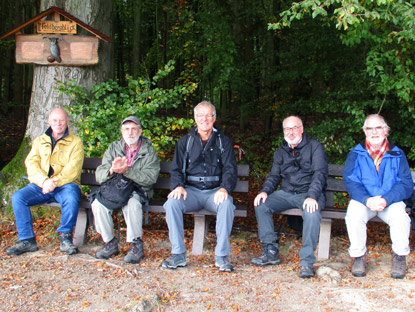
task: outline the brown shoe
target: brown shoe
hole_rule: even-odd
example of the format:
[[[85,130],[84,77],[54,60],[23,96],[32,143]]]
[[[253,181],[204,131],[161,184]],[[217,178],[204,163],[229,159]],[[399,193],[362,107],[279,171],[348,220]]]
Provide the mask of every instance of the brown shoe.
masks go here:
[[[392,264],[391,277],[395,278],[396,279],[402,279],[405,277],[406,271],[406,256],[400,256],[394,253],[393,252],[392,260]]]
[[[360,257],[354,257],[352,266],[351,271],[354,277],[364,277],[366,274],[366,255],[364,255]]]

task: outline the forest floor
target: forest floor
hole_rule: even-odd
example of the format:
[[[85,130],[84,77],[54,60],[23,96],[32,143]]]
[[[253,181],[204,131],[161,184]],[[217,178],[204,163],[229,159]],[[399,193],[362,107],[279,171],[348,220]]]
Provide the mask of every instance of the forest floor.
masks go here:
[[[58,221],[49,215],[34,222],[40,251],[11,257],[4,251],[17,241],[13,222],[4,220],[1,224],[0,271],[0,310],[9,311],[340,311],[395,311],[415,311],[415,257],[412,253],[407,259],[409,269],[405,279],[397,280],[390,277],[390,267],[391,261],[389,237],[386,226],[376,222],[370,223],[368,242],[368,272],[366,277],[356,278],[350,274],[350,259],[347,252],[348,242],[343,220],[334,221],[330,259],[316,262],[315,267],[318,276],[310,279],[300,279],[298,255],[302,240],[292,235],[282,235],[280,239],[281,247],[280,253],[281,264],[275,266],[259,267],[250,264],[250,258],[261,254],[256,232],[247,228],[232,231],[231,240],[231,251],[230,258],[236,269],[231,273],[220,273],[214,266],[215,235],[212,228],[205,244],[204,255],[198,256],[187,255],[187,267],[171,270],[160,268],[161,261],[169,255],[170,245],[163,215],[150,215],[151,221],[144,231],[145,258],[137,265],[125,263],[123,259],[129,247],[125,242],[125,228],[121,230],[120,255],[108,260],[98,260],[93,255],[103,246],[100,237],[89,228],[87,243],[80,248],[78,255],[68,256],[60,252],[57,236],[53,231]],[[186,231],[186,247],[191,251],[192,229]],[[412,232],[411,245],[413,249],[415,238]],[[185,228],[191,228],[190,218]],[[285,223],[280,216],[276,221]],[[240,224],[237,218],[234,224]]]

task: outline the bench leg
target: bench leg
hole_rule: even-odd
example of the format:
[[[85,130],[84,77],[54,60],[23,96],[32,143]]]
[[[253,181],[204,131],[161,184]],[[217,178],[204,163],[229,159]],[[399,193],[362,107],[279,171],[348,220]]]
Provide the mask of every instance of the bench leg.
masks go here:
[[[87,230],[88,219],[87,212],[85,209],[80,209],[78,213],[77,221],[76,223],[74,235],[74,245],[78,246],[82,246],[85,242],[85,238]]]
[[[323,218],[321,221],[320,226],[319,246],[318,247],[318,259],[328,259],[329,257],[330,240],[331,234],[331,223],[332,223],[331,219],[327,219]]]
[[[193,241],[192,254],[195,255],[201,255],[203,252],[204,241],[205,235],[207,231],[207,223],[206,216],[204,215],[194,215],[194,232]]]

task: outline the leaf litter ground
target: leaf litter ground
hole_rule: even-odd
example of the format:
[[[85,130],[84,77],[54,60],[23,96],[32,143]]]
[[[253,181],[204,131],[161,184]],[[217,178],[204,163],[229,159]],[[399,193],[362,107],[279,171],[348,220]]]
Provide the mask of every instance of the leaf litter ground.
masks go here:
[[[170,248],[167,229],[162,215],[151,215],[152,223],[145,227],[143,236],[146,256],[142,262],[136,265],[125,263],[123,258],[129,247],[125,242],[125,228],[121,230],[120,255],[105,261],[93,258],[102,245],[98,234],[89,228],[87,244],[81,247],[79,255],[67,256],[59,251],[57,235],[53,231],[55,225],[50,216],[41,218],[35,222],[35,230],[38,235],[40,251],[13,257],[6,254],[5,250],[16,241],[13,222],[3,220],[1,228],[0,273],[0,307],[9,311],[264,311],[415,311],[415,256],[408,256],[408,274],[402,281],[390,278],[390,247],[387,227],[380,223],[370,223],[368,241],[368,275],[362,278],[354,278],[350,272],[350,259],[347,253],[348,242],[343,220],[334,221],[331,245],[331,256],[329,260],[317,262],[315,268],[328,267],[339,273],[340,278],[336,280],[323,275],[306,280],[298,278],[299,266],[298,252],[301,246],[301,239],[291,235],[281,235],[281,265],[257,267],[250,264],[250,259],[260,254],[260,247],[255,229],[247,227],[232,232],[230,261],[236,266],[233,273],[219,273],[214,266],[214,249],[215,245],[214,220],[210,221],[210,231],[205,244],[204,256],[187,256],[188,267],[175,270],[167,270],[159,267],[162,259],[169,256]],[[191,251],[192,234],[190,217],[186,223],[186,246]],[[412,234],[410,247],[414,247],[414,238]],[[277,217],[276,222],[285,222]],[[289,231],[285,224],[283,230]]]

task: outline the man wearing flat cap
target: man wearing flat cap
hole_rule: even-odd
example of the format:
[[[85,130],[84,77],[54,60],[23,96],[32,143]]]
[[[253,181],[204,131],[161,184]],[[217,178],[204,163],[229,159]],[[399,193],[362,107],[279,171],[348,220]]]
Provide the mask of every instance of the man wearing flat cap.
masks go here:
[[[116,173],[120,174],[136,183],[146,192],[149,197],[152,195],[152,188],[157,179],[160,169],[160,165],[154,148],[150,139],[141,136],[142,132],[142,128],[140,120],[134,116],[129,116],[122,121],[121,128],[122,137],[111,144],[104,154],[102,164],[96,169],[96,180],[101,184],[109,179]],[[127,228],[126,240],[131,243],[131,247],[124,260],[130,263],[138,263],[144,255],[142,238],[143,198],[135,191],[133,191],[127,203],[122,209]],[[104,243],[103,249],[96,253],[96,257],[100,259],[107,259],[119,253],[118,244],[118,240],[114,236],[112,211],[106,207],[96,198],[92,204],[92,209],[94,216],[96,230],[102,236]]]

